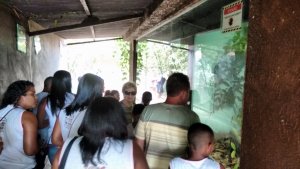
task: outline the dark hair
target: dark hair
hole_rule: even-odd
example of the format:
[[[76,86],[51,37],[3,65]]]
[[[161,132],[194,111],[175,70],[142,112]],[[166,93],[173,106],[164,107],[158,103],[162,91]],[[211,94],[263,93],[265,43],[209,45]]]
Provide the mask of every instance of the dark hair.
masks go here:
[[[32,82],[23,80],[19,80],[10,84],[4,94],[4,95],[0,108],[1,109],[5,107],[10,104],[16,105],[16,104],[19,100],[20,96],[25,95],[25,94],[29,89],[30,87],[34,87],[34,84]]]
[[[142,114],[143,110],[144,110],[145,106],[144,104],[135,104],[132,111],[133,120],[132,124],[133,128],[135,128],[137,124],[141,114]]]
[[[140,115],[143,111],[145,107],[143,104],[135,104],[133,108],[132,113],[134,116]]]
[[[183,74],[184,73],[177,73],[179,72],[171,74],[167,80],[166,88],[167,92],[167,96],[169,96],[173,97],[177,95],[182,91],[184,90],[189,91],[190,89],[190,85],[188,76]]]
[[[114,96],[115,94],[119,94],[118,90],[111,90],[110,93],[110,95]]]
[[[104,95],[105,96],[111,96],[111,91],[109,90],[105,90]]]
[[[51,76],[47,77],[44,81],[44,87],[46,87],[50,85],[52,81],[53,78],[54,77]]]
[[[81,77],[78,86],[77,93],[74,99],[70,105],[66,108],[66,115],[70,116],[74,112],[78,110],[80,110],[80,111],[86,108],[91,101],[97,97],[101,97],[103,92],[104,86],[104,80],[100,77],[96,75],[88,73]]]
[[[152,96],[151,92],[147,91],[145,91],[142,96],[142,100],[143,104],[148,105],[149,105],[150,101],[152,100]]]
[[[51,110],[53,114],[55,113],[57,108],[63,109],[65,102],[65,96],[67,92],[71,93],[71,77],[70,73],[64,70],[60,70],[56,72],[55,73],[52,81],[51,92],[49,96],[48,96],[50,101],[51,109]]]
[[[209,134],[210,140],[213,141],[214,137],[214,133],[212,129],[207,125],[202,123],[195,123],[193,124],[189,127],[187,137],[188,137],[188,141],[189,145],[191,145],[195,147],[196,147],[197,143],[195,141],[195,137],[199,135],[205,134]]]
[[[80,149],[82,157],[83,162],[86,166],[90,162],[95,165],[93,158],[96,152],[98,151],[97,158],[101,163],[100,154],[102,149],[105,142],[105,137],[110,137],[121,142],[127,139],[127,123],[123,109],[120,104],[116,99],[109,97],[99,97],[94,100],[91,103],[88,107],[84,118],[79,130],[79,134],[84,136],[83,137],[80,143]]]

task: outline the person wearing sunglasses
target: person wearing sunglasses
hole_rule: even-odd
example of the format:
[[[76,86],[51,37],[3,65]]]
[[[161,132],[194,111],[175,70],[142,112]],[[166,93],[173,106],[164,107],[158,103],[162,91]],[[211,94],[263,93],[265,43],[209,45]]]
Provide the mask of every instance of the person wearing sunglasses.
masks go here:
[[[123,85],[122,90],[122,91],[124,99],[120,101],[121,105],[123,108],[124,109],[127,122],[127,124],[131,124],[132,122],[132,111],[135,104],[135,101],[137,90],[136,84],[132,82],[127,82]]]

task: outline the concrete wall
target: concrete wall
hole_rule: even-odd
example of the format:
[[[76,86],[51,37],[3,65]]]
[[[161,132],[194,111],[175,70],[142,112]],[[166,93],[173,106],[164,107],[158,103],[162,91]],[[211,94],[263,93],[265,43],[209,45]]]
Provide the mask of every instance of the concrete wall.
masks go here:
[[[2,98],[2,96],[9,84],[17,80],[30,80],[34,82],[36,86],[36,91],[38,92],[42,90],[44,78],[51,75],[58,69],[60,56],[60,42],[61,40],[58,36],[51,34],[40,36],[42,48],[40,52],[36,54],[34,50],[33,37],[27,37],[27,53],[25,54],[16,50],[16,20],[11,14],[10,10],[4,6],[0,5],[0,18],[1,22],[0,27],[0,101]],[[37,24],[31,22],[29,25],[33,30],[39,27]]]
[[[61,38],[53,34],[44,34],[46,35],[41,35],[39,36],[41,45],[41,50],[37,53],[35,53],[34,46],[34,41],[32,36],[31,39],[31,44],[33,49],[32,52],[32,80],[36,85],[36,89],[37,91],[41,91],[43,87],[43,82],[45,78],[49,76],[53,76],[54,72],[58,70],[60,58],[62,57],[60,53],[60,48]],[[35,30],[40,29],[39,25],[35,23],[30,21],[29,26],[31,30]]]
[[[300,50],[299,46],[300,42],[300,9],[299,0],[251,0],[250,5],[249,27],[248,38],[248,49],[246,65],[245,94],[244,92],[244,113],[242,131],[241,160],[240,169],[300,169]]]

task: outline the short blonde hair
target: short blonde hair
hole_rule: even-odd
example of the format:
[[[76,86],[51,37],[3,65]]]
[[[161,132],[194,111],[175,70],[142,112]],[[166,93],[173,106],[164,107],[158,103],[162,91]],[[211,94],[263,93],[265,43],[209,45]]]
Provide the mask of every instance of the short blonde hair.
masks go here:
[[[130,88],[134,88],[135,92],[137,91],[137,88],[135,83],[133,82],[129,82],[131,81],[127,82],[123,85],[122,89],[122,93],[124,93],[126,89]]]

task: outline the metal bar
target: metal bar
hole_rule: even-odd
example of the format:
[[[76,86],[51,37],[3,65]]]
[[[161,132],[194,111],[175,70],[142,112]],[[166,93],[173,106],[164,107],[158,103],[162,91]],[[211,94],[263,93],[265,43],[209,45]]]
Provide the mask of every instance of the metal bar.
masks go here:
[[[91,15],[91,13],[87,4],[86,0],[80,0],[81,3],[87,15]]]
[[[76,45],[88,43],[101,42],[115,40],[124,39],[122,38],[111,38],[109,39],[98,40],[90,41],[81,42],[71,43],[67,43],[67,45]]]
[[[172,45],[169,43],[162,42],[148,39],[146,41],[160,44],[167,45],[173,48],[180,49],[182,50],[191,51],[191,49],[183,48],[184,47],[179,47]]]
[[[95,40],[96,37],[94,27],[92,26],[90,26],[90,28],[92,35],[93,39]]]

